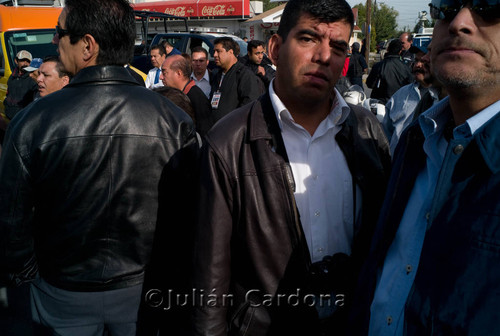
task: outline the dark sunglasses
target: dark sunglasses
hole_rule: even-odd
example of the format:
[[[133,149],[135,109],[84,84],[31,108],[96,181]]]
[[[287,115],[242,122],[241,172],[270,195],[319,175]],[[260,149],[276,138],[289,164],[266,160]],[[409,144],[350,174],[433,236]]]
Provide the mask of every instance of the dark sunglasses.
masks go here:
[[[471,3],[471,10],[480,16],[485,20],[491,20],[500,18],[500,0],[431,0],[433,1],[429,4],[431,17],[435,19],[450,21],[453,20],[460,10],[465,7],[469,3]]]
[[[57,25],[55,27],[56,33],[60,39],[61,38],[65,36],[65,35],[69,35],[69,31],[60,27],[61,26]]]

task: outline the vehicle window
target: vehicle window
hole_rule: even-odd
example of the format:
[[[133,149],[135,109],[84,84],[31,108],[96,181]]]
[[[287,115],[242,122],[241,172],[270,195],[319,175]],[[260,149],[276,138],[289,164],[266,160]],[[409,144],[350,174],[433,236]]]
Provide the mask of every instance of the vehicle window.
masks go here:
[[[5,33],[5,40],[8,59],[11,69],[15,69],[15,64],[14,60],[17,53],[22,50],[26,50],[30,52],[34,58],[43,58],[49,55],[57,55],[57,46],[51,43],[55,32],[55,29],[42,29],[40,30],[18,31],[10,31]]]
[[[247,55],[247,42],[246,42],[242,40],[237,40],[237,42],[240,48],[240,57]]]
[[[203,42],[204,43],[202,39],[196,37],[192,37],[189,39],[189,43],[188,47],[190,51],[191,52],[193,48],[197,47],[202,46]]]
[[[181,51],[182,51],[182,37],[169,37],[167,38],[161,38],[159,43],[164,43],[162,42],[167,41],[171,44],[176,48]]]
[[[195,47],[201,47],[208,51],[209,55],[209,59],[213,59],[213,55],[210,55],[213,54],[213,51],[211,52],[210,47],[210,45],[206,43],[206,41],[200,38],[196,37],[191,37],[189,40],[189,45],[187,46],[187,50],[188,48],[190,55]]]

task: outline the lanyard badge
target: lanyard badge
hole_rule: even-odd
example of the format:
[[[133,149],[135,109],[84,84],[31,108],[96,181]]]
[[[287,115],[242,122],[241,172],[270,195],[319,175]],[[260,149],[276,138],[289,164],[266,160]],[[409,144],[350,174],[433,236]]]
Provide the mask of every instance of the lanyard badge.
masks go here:
[[[218,91],[214,93],[212,97],[211,104],[212,109],[218,109],[219,104],[221,96],[221,92]]]

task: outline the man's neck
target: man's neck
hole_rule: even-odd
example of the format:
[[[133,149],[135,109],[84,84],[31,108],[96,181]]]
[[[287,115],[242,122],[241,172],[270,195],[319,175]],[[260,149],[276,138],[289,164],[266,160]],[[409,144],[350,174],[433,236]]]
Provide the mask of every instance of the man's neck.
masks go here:
[[[448,90],[450,105],[456,125],[460,125],[466,122],[466,120],[470,118],[489,106],[498,101],[500,96],[500,86],[492,86],[493,87],[486,88],[483,86],[471,89],[472,88],[464,89]]]
[[[280,90],[276,86],[276,82],[274,82],[274,90],[293,118],[295,122],[303,127],[312,135],[313,135],[321,122],[327,117],[331,110],[332,102],[335,97],[335,95],[325,99],[320,99],[314,102],[309,101],[304,101],[295,97],[291,97],[280,94]]]
[[[222,68],[223,73],[225,74],[238,62],[236,58],[235,60],[234,60],[226,67]]]
[[[205,71],[201,73],[197,73],[193,72],[194,76],[197,80],[201,80],[204,76],[206,72],[206,69]]]
[[[177,87],[179,90],[184,91],[184,90],[191,80],[192,79],[188,78],[186,80],[185,78],[185,82],[184,80],[179,87]]]

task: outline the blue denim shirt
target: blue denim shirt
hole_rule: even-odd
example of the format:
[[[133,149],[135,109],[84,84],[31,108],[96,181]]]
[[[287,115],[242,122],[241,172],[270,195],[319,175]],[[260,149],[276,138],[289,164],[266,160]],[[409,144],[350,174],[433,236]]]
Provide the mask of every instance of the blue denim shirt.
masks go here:
[[[420,116],[419,123],[425,138],[424,149],[427,158],[425,167],[418,175],[400,224],[395,237],[387,253],[384,265],[379,275],[373,301],[370,309],[371,313],[369,335],[402,335],[404,328],[404,310],[406,301],[413,285],[427,228],[440,209],[448,194],[447,189],[451,185],[449,178],[461,153],[472,140],[472,135],[484,125],[500,111],[500,101],[490,106],[469,119],[465,123],[453,129],[453,139],[448,142],[443,135],[443,131],[451,115],[447,97]]]

